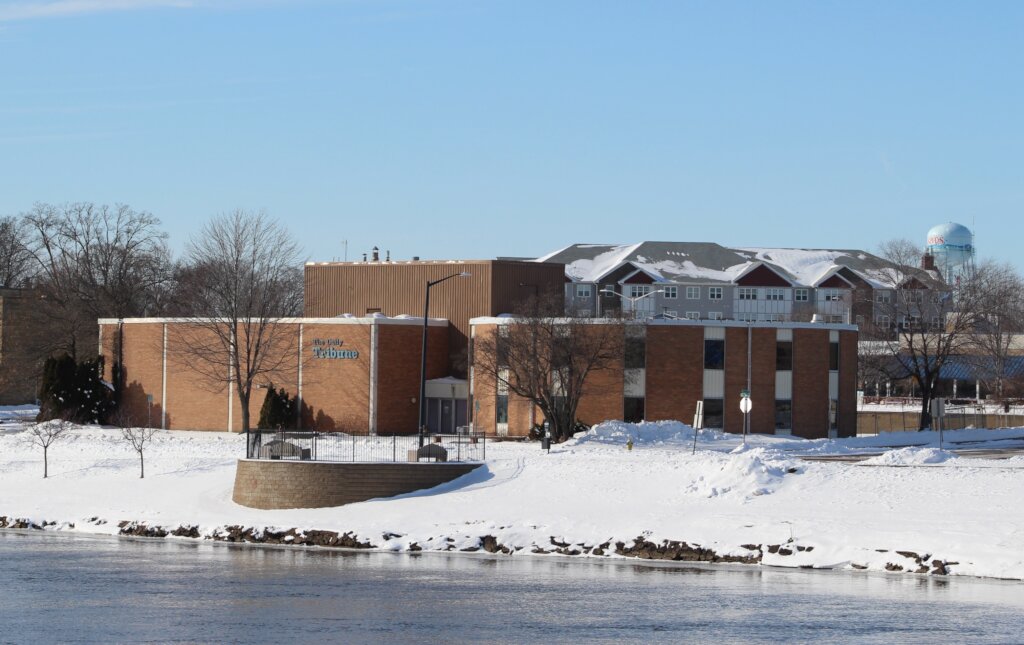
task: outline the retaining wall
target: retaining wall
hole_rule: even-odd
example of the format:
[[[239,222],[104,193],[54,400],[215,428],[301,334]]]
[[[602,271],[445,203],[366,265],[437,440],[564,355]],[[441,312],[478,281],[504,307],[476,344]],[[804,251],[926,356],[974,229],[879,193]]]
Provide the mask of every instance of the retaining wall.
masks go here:
[[[244,506],[261,509],[310,508],[332,507],[377,498],[388,497],[433,487],[453,480],[478,468],[482,464],[454,463],[337,463],[277,460],[243,460],[238,462],[232,500]]]

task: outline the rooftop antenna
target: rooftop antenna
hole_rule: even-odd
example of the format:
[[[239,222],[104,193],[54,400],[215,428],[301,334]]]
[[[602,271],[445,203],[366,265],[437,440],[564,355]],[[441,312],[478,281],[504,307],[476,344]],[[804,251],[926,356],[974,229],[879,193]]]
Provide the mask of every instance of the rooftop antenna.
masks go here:
[[[347,239],[343,239],[342,241],[342,245],[344,250],[344,261],[347,262],[347,253],[348,243]]]

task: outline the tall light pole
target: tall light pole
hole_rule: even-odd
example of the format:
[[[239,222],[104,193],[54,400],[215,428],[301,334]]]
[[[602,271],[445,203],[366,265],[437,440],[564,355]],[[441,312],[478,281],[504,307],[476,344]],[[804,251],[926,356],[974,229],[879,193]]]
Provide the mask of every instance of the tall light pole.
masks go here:
[[[611,287],[605,287],[600,293],[615,295],[627,300],[630,302],[634,318],[636,318],[637,311],[635,307],[635,302],[654,295],[658,293],[662,293],[666,290],[662,289],[653,290],[639,296],[626,296],[625,294],[614,291]]]
[[[426,409],[425,392],[428,328],[430,288],[454,277],[467,277],[471,275],[467,272],[461,272],[452,274],[440,279],[426,282],[425,295],[425,306],[424,310],[422,335],[420,389],[418,426],[419,447],[424,446]]]

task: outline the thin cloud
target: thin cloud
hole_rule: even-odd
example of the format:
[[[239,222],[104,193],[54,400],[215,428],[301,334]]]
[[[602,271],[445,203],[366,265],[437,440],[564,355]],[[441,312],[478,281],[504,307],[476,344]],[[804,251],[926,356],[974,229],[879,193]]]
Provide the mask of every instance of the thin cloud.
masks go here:
[[[88,14],[160,8],[188,8],[196,5],[195,0],[50,0],[50,1],[16,2],[0,6],[0,22],[5,22],[47,18],[55,18]]]

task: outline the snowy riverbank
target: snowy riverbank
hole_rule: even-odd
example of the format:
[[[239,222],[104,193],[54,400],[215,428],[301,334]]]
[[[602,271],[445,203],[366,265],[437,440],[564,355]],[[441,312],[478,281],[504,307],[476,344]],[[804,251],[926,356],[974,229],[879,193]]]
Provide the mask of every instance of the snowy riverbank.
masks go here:
[[[146,480],[138,479],[138,460],[113,429],[81,428],[51,450],[49,480],[42,479],[42,453],[25,443],[25,425],[10,420],[0,426],[0,514],[9,526],[22,519],[50,530],[190,536],[371,546],[383,550],[504,550],[518,554],[553,552],[571,554],[758,562],[771,566],[894,570],[1024,579],[1024,558],[1018,545],[1024,532],[1024,456],[996,461],[959,457],[931,446],[904,448],[900,446],[938,441],[929,433],[903,433],[834,441],[811,441],[769,436],[752,438],[744,448],[739,437],[704,430],[692,455],[692,432],[685,424],[605,424],[544,454],[536,444],[488,443],[486,468],[433,490],[335,508],[259,511],[231,502],[235,462],[245,446],[241,436],[222,433],[160,432],[146,455]],[[1024,430],[946,432],[946,440],[992,439],[994,447],[1024,436]],[[828,456],[880,451],[897,448],[863,464],[804,462],[795,455]],[[624,447],[631,436],[634,450]]]

